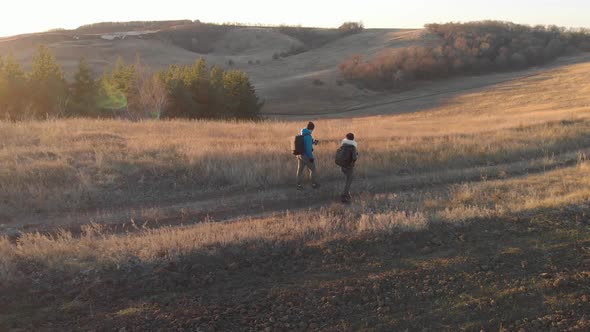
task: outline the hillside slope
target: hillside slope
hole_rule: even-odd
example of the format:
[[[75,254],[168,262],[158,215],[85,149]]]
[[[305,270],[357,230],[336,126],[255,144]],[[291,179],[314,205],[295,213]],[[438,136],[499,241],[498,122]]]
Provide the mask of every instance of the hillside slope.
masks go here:
[[[157,69],[163,68],[171,64],[189,64],[201,57],[206,59],[209,64],[244,70],[249,74],[260,96],[266,102],[262,113],[269,117],[285,119],[340,117],[354,115],[368,115],[409,113],[438,106],[440,101],[466,91],[477,89],[540,73],[547,69],[570,64],[590,61],[590,54],[561,58],[549,65],[517,71],[477,76],[467,76],[430,82],[422,81],[408,91],[379,92],[360,89],[350,84],[345,84],[338,69],[338,64],[356,54],[368,58],[395,48],[440,43],[440,38],[423,30],[369,29],[350,35],[342,34],[334,29],[324,29],[215,26],[204,32],[189,24],[171,27],[158,31],[139,31],[80,34],[75,31],[56,33],[36,34],[0,39],[0,55],[12,54],[27,67],[31,64],[37,45],[41,43],[47,44],[56,54],[58,60],[68,75],[72,75],[81,56],[86,58],[98,75],[112,67],[119,55],[128,62],[134,62],[138,56],[145,64]],[[207,53],[196,53],[188,49],[204,49]]]
[[[55,54],[67,75],[71,76],[75,70],[79,59],[85,57],[98,75],[111,67],[120,55],[126,62],[133,62],[138,56],[145,64],[158,69],[173,64],[188,64],[201,57],[205,58],[209,63],[244,70],[250,75],[261,97],[266,100],[265,113],[294,112],[318,113],[327,108],[342,107],[348,102],[374,94],[341,84],[337,67],[341,60],[356,54],[371,56],[389,48],[421,44],[430,40],[423,37],[423,30],[396,30],[372,29],[348,36],[340,35],[332,30],[313,29],[307,33],[325,41],[311,48],[303,41],[277,28],[247,27],[236,27],[219,34],[215,40],[209,40],[211,51],[205,54],[192,52],[170,40],[170,31],[161,32],[162,36],[152,31],[135,31],[124,33],[111,33],[83,35],[72,32],[64,33],[49,33],[17,37],[0,40],[0,55],[11,54],[28,69],[31,64],[37,45],[46,44]],[[291,52],[298,49],[305,52],[273,60],[273,55]],[[313,84],[314,79],[321,83]],[[194,43],[201,42],[195,39]]]

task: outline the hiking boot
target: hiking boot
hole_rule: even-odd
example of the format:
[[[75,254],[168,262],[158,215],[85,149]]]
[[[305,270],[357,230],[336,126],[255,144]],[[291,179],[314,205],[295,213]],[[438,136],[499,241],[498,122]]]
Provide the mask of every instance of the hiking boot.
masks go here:
[[[322,186],[318,183],[313,183],[312,186],[313,189],[318,189]]]
[[[350,194],[342,194],[341,196],[341,200],[343,203],[347,203],[351,202],[351,200],[352,198]]]

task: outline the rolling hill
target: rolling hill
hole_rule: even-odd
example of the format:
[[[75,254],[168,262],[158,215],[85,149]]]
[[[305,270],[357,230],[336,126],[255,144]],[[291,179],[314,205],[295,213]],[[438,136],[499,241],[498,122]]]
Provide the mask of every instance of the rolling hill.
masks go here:
[[[51,48],[67,75],[72,75],[80,58],[84,57],[98,74],[111,68],[119,56],[127,62],[133,62],[139,56],[142,62],[154,68],[163,68],[173,64],[189,64],[202,57],[212,64],[244,70],[249,74],[261,97],[266,100],[265,112],[274,114],[289,113],[321,113],[329,110],[346,108],[364,98],[374,99],[376,94],[343,84],[337,67],[341,60],[356,54],[371,56],[391,48],[436,42],[436,37],[425,35],[424,30],[371,29],[355,34],[344,34],[335,29],[322,29],[278,27],[219,27],[223,31],[214,31],[207,35],[208,41],[188,37],[197,35],[193,27],[172,26],[162,30],[129,31],[118,32],[94,30],[90,33],[71,31],[34,34],[0,39],[0,55],[11,54],[28,69],[38,45],[43,44]],[[206,45],[201,48],[207,52],[194,52],[189,48],[200,43]]]

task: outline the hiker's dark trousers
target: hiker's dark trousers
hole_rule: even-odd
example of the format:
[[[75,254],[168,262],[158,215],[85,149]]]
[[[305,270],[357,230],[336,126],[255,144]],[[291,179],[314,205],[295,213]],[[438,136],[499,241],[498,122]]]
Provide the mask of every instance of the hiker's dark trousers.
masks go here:
[[[342,196],[346,197],[350,197],[350,189],[354,175],[354,168],[350,168],[342,167],[341,169],[343,173],[345,176],[345,186],[343,191]]]
[[[297,172],[297,185],[303,185],[304,176],[304,172],[305,168],[309,169],[310,176],[312,184],[317,184],[317,174],[316,167],[315,163],[311,162],[309,158],[305,155],[300,155],[296,157],[298,161]]]

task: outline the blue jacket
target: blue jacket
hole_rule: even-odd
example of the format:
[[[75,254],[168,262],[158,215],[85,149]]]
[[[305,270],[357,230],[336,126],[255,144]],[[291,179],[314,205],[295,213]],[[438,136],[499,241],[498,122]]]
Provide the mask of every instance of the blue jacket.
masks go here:
[[[304,137],[304,152],[303,154],[307,156],[310,159],[314,159],[313,152],[313,143],[312,132],[306,128],[305,128],[301,130],[301,135],[305,136]]]

